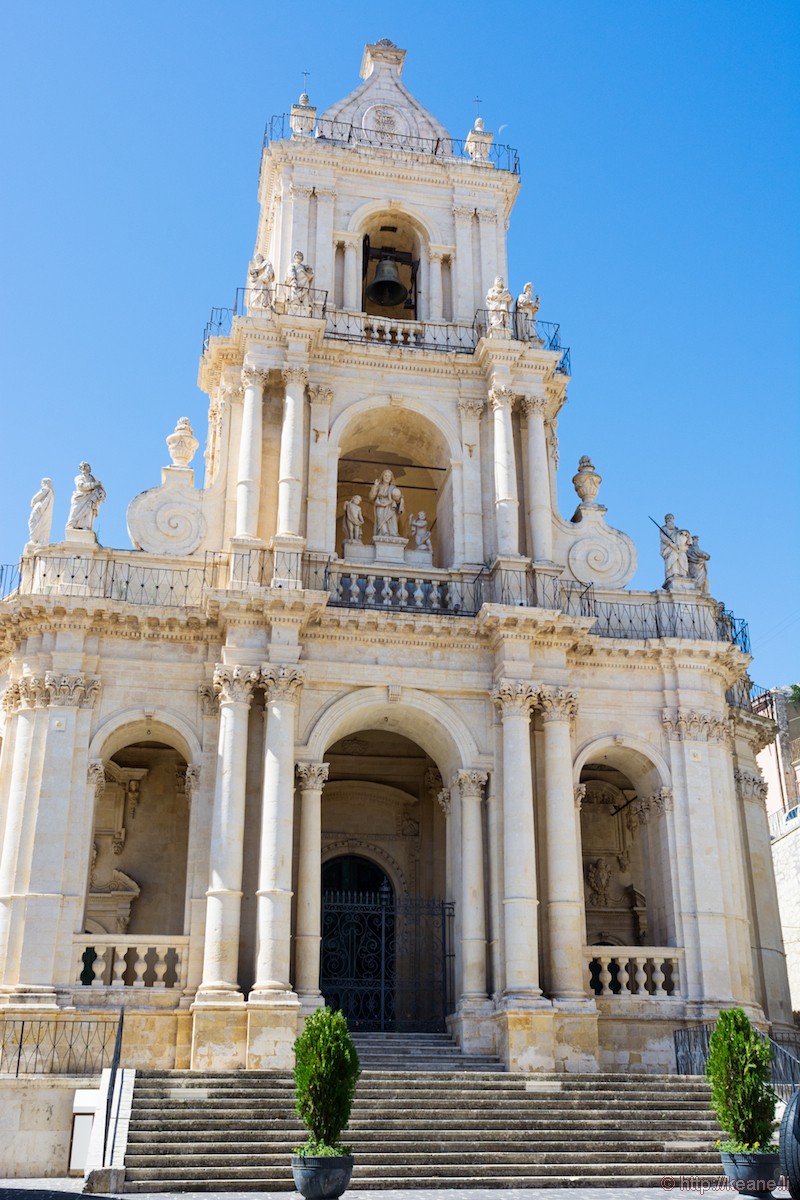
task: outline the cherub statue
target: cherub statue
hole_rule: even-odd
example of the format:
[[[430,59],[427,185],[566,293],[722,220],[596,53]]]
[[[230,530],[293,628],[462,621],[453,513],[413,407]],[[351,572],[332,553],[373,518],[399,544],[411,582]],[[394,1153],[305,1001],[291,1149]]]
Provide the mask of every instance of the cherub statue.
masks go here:
[[[356,494],[344,503],[344,520],[346,540],[360,542],[362,538],[362,530],[364,519],[361,507],[361,496]]]
[[[431,550],[431,533],[428,527],[426,514],[424,511],[420,511],[417,517],[411,516],[409,520],[409,526],[415,538],[416,549]]]

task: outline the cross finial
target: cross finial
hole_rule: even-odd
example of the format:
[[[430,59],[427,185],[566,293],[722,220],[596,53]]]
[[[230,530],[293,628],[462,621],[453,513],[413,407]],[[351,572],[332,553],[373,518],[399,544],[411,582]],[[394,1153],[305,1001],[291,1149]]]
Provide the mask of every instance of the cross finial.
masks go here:
[[[307,94],[308,91],[307,84],[308,77],[310,73],[307,69],[302,72],[303,78],[303,93]]]
[[[476,95],[475,99],[476,109],[476,117],[480,117],[480,107],[479,107],[482,102],[480,98]]]

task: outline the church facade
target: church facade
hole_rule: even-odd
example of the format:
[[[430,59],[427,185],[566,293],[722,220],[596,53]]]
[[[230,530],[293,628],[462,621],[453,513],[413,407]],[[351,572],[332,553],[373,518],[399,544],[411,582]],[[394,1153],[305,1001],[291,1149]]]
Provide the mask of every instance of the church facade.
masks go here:
[[[0,604],[5,680],[0,789],[0,1013],[71,1020],[124,1008],[130,1065],[209,1068],[287,1067],[302,1017],[325,1001],[341,1006],[355,1029],[450,1029],[466,1052],[496,1053],[515,1070],[674,1070],[674,1029],[707,1020],[734,1002],[777,1030],[792,1023],[767,820],[755,755],[773,734],[772,722],[750,709],[746,630],[709,594],[704,551],[669,517],[661,530],[665,583],[650,592],[629,590],[637,553],[597,500],[601,479],[588,457],[575,470],[576,511],[565,519],[556,507],[557,421],[568,396],[569,354],[529,283],[509,291],[505,232],[520,184],[518,159],[476,120],[465,141],[455,139],[402,84],[404,52],[386,40],[366,47],[359,87],[321,114],[305,96],[267,129],[259,182],[260,213],[254,256],[232,310],[213,310],[198,375],[210,401],[203,486],[190,466],[199,443],[185,418],[167,439],[171,463],[127,510],[133,551],[103,548],[93,530],[106,493],[88,464],[81,464],[63,542],[50,541],[50,481],[33,500],[29,544]]]

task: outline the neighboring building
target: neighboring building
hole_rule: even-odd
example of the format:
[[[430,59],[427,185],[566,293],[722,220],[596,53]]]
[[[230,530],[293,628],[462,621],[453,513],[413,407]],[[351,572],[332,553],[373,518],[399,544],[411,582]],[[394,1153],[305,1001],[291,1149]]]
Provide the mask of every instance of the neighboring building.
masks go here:
[[[797,835],[800,830],[800,689],[796,686],[771,689],[759,700],[760,707],[774,719],[778,731],[775,739],[758,754],[758,763],[766,784],[766,802],[772,840],[772,849],[792,1003],[795,1011],[800,1011],[800,839]]]
[[[198,444],[185,420],[168,439],[172,464],[128,508],[132,552],[100,547],[91,528],[103,494],[88,465],[80,471],[65,541],[50,545],[47,487],[38,501],[20,573],[0,607],[8,676],[0,780],[4,845],[0,862],[0,1004],[5,1015],[75,1017],[126,1007],[127,1048],[139,1066],[285,1067],[301,1018],[326,998],[342,1005],[356,1028],[451,1028],[465,1049],[494,1051],[516,1070],[674,1070],[673,1031],[735,1002],[778,1028],[792,1022],[766,818],[755,755],[773,734],[772,722],[750,709],[746,631],[710,596],[666,531],[667,587],[626,591],[637,561],[631,539],[607,524],[592,463],[583,458],[574,479],[579,504],[570,520],[556,510],[557,419],[566,399],[570,358],[529,288],[514,304],[506,288],[506,226],[520,186],[517,158],[477,122],[460,143],[402,85],[404,52],[386,40],[366,47],[360,87],[319,116],[306,97],[269,127],[261,168],[256,252],[234,310],[215,310],[201,357],[200,383],[210,396],[205,485],[195,489],[191,460]]]

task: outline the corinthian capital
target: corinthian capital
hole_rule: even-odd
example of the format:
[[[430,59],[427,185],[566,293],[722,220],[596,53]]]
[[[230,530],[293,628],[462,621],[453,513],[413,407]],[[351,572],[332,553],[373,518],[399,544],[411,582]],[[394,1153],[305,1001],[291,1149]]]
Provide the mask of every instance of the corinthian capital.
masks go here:
[[[463,799],[481,799],[483,791],[488,779],[488,773],[474,769],[467,769],[456,772],[452,784],[459,787]]]
[[[213,683],[213,689],[219,699],[220,704],[233,703],[243,703],[249,706],[251,702],[253,690],[259,684],[259,671],[248,667],[219,665],[215,669]]]
[[[20,692],[18,682],[10,682],[3,694],[2,701],[3,710],[9,715],[15,713],[18,709],[20,705]]]
[[[243,386],[246,388],[253,385],[263,386],[267,382],[268,372],[266,369],[257,367],[250,365],[245,365],[242,370],[241,378]]]
[[[19,699],[19,704],[22,709],[44,708],[48,702],[48,694],[45,679],[39,676],[27,675],[21,677],[17,684],[17,692]]]
[[[493,411],[505,409],[510,410],[513,404],[514,394],[512,390],[505,387],[501,386],[491,388],[488,394]]]
[[[296,772],[302,791],[321,789],[327,780],[329,772],[329,763],[297,763]]]
[[[60,675],[54,672],[46,672],[45,683],[50,705],[87,708],[92,706],[99,692],[101,681],[97,678],[87,678],[82,675]]]
[[[503,719],[509,716],[529,716],[537,700],[538,688],[535,684],[521,681],[503,680],[493,688],[491,695],[493,703],[501,709]]]
[[[313,385],[308,388],[310,402],[315,404],[330,405],[333,399],[333,391],[328,385]]]
[[[530,417],[531,415],[545,417],[547,410],[547,398],[542,395],[532,395],[522,397],[522,407],[526,416]]]
[[[480,417],[485,407],[485,401],[480,397],[471,397],[465,396],[458,399],[458,408],[462,415],[466,417]]]
[[[578,703],[577,693],[567,688],[542,686],[539,690],[538,697],[538,704],[543,722],[556,721],[569,721],[577,715]]]
[[[767,799],[768,787],[766,782],[761,774],[747,769],[735,768],[734,775],[737,791],[741,799],[753,802],[757,801],[765,804]]]
[[[304,681],[304,673],[302,669],[289,666],[268,666],[261,669],[261,682],[265,689],[268,702],[277,701],[285,701],[294,702]]]
[[[306,367],[293,365],[282,368],[282,377],[285,384],[299,383],[305,386],[308,382],[309,376],[309,372]]]

